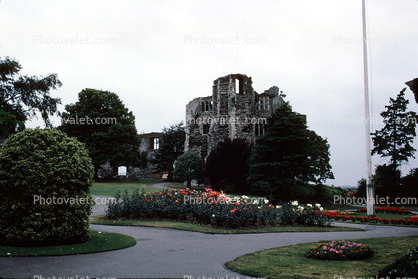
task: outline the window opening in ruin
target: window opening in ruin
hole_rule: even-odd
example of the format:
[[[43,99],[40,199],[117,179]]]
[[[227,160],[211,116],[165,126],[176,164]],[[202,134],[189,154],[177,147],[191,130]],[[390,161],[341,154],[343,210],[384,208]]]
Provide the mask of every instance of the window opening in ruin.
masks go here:
[[[152,149],[157,150],[155,149],[159,149],[159,138],[153,138],[152,145]]]
[[[269,97],[260,97],[259,100],[259,110],[269,110]]]
[[[256,138],[257,137],[264,135],[264,124],[255,124],[254,129]]]
[[[239,94],[241,93],[240,90],[240,80],[236,78],[235,81],[235,93]]]
[[[209,124],[204,124],[203,127],[203,134],[208,134],[210,129],[210,128]]]

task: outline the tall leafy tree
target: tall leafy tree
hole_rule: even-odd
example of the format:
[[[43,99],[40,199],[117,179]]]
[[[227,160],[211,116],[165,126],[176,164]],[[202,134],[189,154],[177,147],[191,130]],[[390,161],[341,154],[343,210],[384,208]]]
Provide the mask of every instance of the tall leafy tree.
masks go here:
[[[246,178],[249,168],[247,162],[250,157],[253,145],[249,143],[245,139],[237,138],[233,140],[226,138],[225,140],[218,143],[217,147],[212,150],[206,160],[205,171],[213,190],[227,189],[225,187],[226,184],[231,184],[233,189],[229,189],[235,192],[246,192]]]
[[[168,171],[168,178],[172,180],[173,169],[174,171],[173,165],[177,158],[184,153],[185,131],[185,127],[182,121],[181,123],[172,125],[168,128],[165,127],[163,130],[163,134],[159,144],[159,148],[152,158],[150,160],[155,166],[156,171],[161,172]]]
[[[189,150],[180,156],[179,156],[175,163],[174,176],[174,180],[182,182],[186,181],[189,189],[191,188],[191,181],[195,178],[198,182],[203,180],[203,161],[201,157],[197,153],[192,150]]]
[[[268,120],[265,135],[257,138],[253,153],[249,160],[250,167],[247,181],[253,191],[262,194],[269,195],[270,199],[275,202],[288,200],[292,198],[305,199],[309,196],[313,196],[316,192],[308,185],[311,183],[320,183],[329,178],[333,178],[333,174],[331,170],[329,147],[327,140],[322,138],[313,131],[309,130],[306,123],[306,118],[292,111],[291,107],[288,103],[284,103],[277,109]]]
[[[23,130],[25,126],[25,121],[35,116],[36,112],[40,112],[43,119],[47,127],[51,127],[49,120],[49,116],[57,112],[57,105],[61,103],[59,98],[52,98],[50,95],[50,89],[56,89],[62,85],[56,74],[51,74],[45,77],[41,77],[22,75],[18,74],[22,68],[18,61],[7,57],[0,61],[0,138],[5,138],[17,131]]]
[[[109,162],[112,167],[115,175],[117,174],[118,166],[124,166],[145,167],[146,163],[146,156],[140,152],[139,148],[140,144],[140,140],[135,125],[135,116],[124,105],[117,94],[111,92],[92,89],[84,89],[79,94],[79,100],[74,104],[66,105],[65,110],[62,114],[62,123],[59,128],[71,136],[77,137],[78,140],[85,143],[91,157],[96,170],[96,174],[101,165]]]
[[[417,117],[416,113],[411,111],[407,111],[407,106],[410,101],[405,99],[405,93],[406,87],[398,94],[396,99],[390,98],[389,105],[385,106],[386,110],[379,114],[384,118],[385,125],[382,129],[378,130],[374,133],[371,133],[374,147],[372,150],[372,155],[377,154],[381,155],[383,157],[390,157],[390,166],[394,169],[398,169],[403,161],[407,162],[409,157],[414,158],[413,154],[415,153],[416,149],[411,146],[411,145],[416,134],[415,130]]]

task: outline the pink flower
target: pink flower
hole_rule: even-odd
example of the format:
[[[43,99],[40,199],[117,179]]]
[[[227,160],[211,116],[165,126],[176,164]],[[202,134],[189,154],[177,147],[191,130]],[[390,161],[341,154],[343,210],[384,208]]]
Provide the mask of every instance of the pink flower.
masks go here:
[[[345,248],[344,244],[342,247],[341,245],[341,249],[345,249]]]
[[[336,250],[332,248],[331,247],[330,252],[336,252]]]
[[[325,246],[323,246],[323,250],[327,250],[327,247]]]
[[[361,242],[360,244],[357,244],[358,247],[362,246]]]

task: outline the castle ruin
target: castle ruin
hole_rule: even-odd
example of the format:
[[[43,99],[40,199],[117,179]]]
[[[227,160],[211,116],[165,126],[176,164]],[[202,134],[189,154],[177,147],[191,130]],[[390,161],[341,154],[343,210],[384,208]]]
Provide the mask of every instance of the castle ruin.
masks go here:
[[[279,93],[279,88],[274,86],[260,94],[255,91],[252,87],[252,82],[251,78],[241,74],[232,74],[216,79],[213,84],[213,91],[212,96],[195,98],[186,105],[186,128],[185,151],[191,149],[197,152],[202,158],[206,158],[212,149],[216,147],[218,143],[228,137],[231,139],[240,138],[244,138],[253,143],[257,137],[264,134],[264,126],[274,110],[282,104],[283,100]]]

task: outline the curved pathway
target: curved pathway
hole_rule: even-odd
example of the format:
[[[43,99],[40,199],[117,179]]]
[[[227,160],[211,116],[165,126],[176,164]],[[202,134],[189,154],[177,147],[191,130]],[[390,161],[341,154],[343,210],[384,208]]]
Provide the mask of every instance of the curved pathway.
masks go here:
[[[172,182],[158,182],[160,183],[149,184],[145,186],[152,188],[165,189],[170,189],[164,186],[171,183]]]
[[[324,240],[372,238],[377,237],[418,235],[418,228],[334,223],[338,226],[351,226],[366,229],[366,231],[350,232],[306,232],[229,235],[218,235],[161,228],[143,227],[131,227],[96,225],[91,225],[92,230],[115,232],[129,235],[135,238],[137,242],[135,246],[120,250],[93,254],[53,257],[22,257],[10,258],[0,257],[0,278],[25,278],[42,279],[39,275],[45,278],[71,277],[86,278],[108,277],[121,278],[177,278],[220,277],[229,278],[246,277],[223,268],[224,263],[244,254],[270,248]],[[103,214],[102,210],[94,210],[94,215]]]

